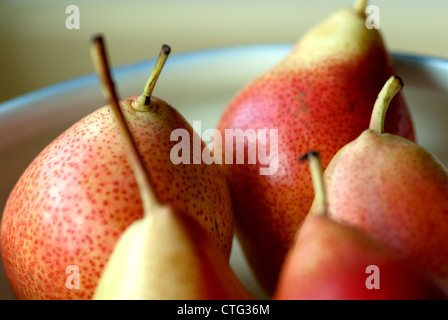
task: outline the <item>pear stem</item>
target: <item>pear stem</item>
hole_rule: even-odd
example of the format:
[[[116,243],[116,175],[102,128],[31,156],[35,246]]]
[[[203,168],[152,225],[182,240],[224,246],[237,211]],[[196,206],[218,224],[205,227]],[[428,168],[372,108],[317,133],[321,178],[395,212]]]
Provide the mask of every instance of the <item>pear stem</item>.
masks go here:
[[[367,0],[355,0],[353,7],[353,8],[359,15],[364,16],[365,14],[366,7],[368,2]]]
[[[152,94],[156,83],[163,67],[170,53],[171,49],[168,45],[164,44],[161,49],[159,56],[146,84],[143,92],[137,100],[133,101],[132,105],[135,110],[142,111],[148,111],[148,107],[150,103]]]
[[[311,151],[301,156],[299,160],[303,162],[303,161],[308,160],[309,165],[311,173],[313,186],[315,195],[316,214],[324,216],[327,216],[327,206],[326,193],[323,174],[323,168],[320,153],[316,151]]]
[[[134,173],[139,189],[143,205],[144,213],[150,212],[150,208],[156,203],[161,203],[157,196],[153,191],[152,184],[150,177],[140,156],[134,139],[120,107],[114,84],[110,74],[108,61],[105,50],[104,42],[102,36],[95,36],[92,41],[91,52],[92,58],[96,72],[101,81],[102,87],[102,92],[105,99],[108,103],[116,119],[127,149],[127,153],[129,161]]]
[[[369,129],[379,134],[384,133],[384,126],[386,114],[391,101],[396,94],[403,88],[403,82],[401,78],[395,75],[390,77],[381,90],[375,102],[370,120]]]

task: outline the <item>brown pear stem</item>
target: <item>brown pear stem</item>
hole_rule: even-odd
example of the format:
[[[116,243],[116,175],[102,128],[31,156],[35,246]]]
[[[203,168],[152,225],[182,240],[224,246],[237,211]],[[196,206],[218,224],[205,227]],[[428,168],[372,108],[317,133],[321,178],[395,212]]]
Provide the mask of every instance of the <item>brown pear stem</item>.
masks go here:
[[[397,76],[391,76],[385,84],[381,90],[375,102],[370,120],[369,129],[379,134],[384,133],[384,126],[386,114],[391,101],[396,94],[403,88],[403,82],[401,78]]]
[[[354,9],[359,15],[364,16],[365,14],[366,7],[368,2],[367,0],[355,0],[354,3],[353,7]]]
[[[171,50],[171,49],[168,45],[164,44],[161,49],[159,56],[146,84],[143,92],[137,100],[133,101],[132,105],[135,110],[142,111],[147,111],[149,110],[148,106],[150,105],[151,96],[158,78]]]
[[[323,174],[323,168],[320,153],[316,151],[311,151],[300,157],[300,161],[308,160],[309,165],[311,173],[313,186],[315,195],[314,204],[316,207],[316,214],[324,216],[327,216],[327,210],[326,193]]]
[[[103,39],[100,35],[93,38],[91,52],[95,70],[101,81],[103,95],[111,108],[123,137],[127,151],[128,158],[136,179],[139,189],[143,205],[144,213],[150,212],[150,208],[156,203],[161,203],[157,196],[153,191],[152,184],[150,177],[140,156],[134,139],[133,138],[122,111],[119,105],[119,101],[116,93],[114,84],[109,71],[109,66]]]

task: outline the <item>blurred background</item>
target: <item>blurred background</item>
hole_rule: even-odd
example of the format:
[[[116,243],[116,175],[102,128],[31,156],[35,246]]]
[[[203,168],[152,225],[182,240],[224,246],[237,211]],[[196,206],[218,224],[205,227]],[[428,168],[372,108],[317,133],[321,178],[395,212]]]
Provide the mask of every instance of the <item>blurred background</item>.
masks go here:
[[[89,51],[89,42],[93,34],[103,33],[106,37],[111,66],[118,66],[151,58],[157,56],[162,42],[172,46],[172,54],[221,47],[265,43],[292,43],[301,37],[305,31],[342,6],[352,6],[352,0],[321,0],[317,1],[295,0],[228,0],[224,1],[210,0],[130,0],[124,1],[104,0],[69,0],[0,0],[0,102],[4,101],[34,90],[93,72]],[[380,10],[380,28],[389,50],[448,58],[447,24],[448,0],[393,0],[371,0],[370,4],[376,5]],[[66,29],[66,19],[71,15],[65,11],[70,4],[79,7],[80,19],[79,29]]]

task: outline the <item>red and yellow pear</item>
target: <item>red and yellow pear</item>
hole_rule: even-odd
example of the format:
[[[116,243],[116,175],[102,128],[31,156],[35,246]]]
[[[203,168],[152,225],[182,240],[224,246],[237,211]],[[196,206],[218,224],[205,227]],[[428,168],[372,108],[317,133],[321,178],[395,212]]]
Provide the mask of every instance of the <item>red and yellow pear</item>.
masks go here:
[[[10,194],[5,207],[1,223],[1,251],[6,273],[14,293],[18,299],[87,299],[91,298],[105,264],[116,242],[124,230],[135,221],[143,217],[143,206],[135,177],[128,161],[125,140],[120,138],[120,132],[109,104],[82,118],[53,141],[35,158],[22,175]],[[187,130],[192,141],[196,134],[183,116],[165,101],[152,95],[152,91],[170,50],[169,46],[163,46],[159,57],[142,95],[130,97],[120,101],[120,106],[146,169],[151,173],[155,193],[160,200],[171,205],[178,212],[184,212],[200,224],[225,257],[229,259],[233,238],[233,214],[228,188],[221,170],[217,165],[195,164],[173,164],[170,158],[170,151],[176,142],[170,140],[171,131],[181,128]],[[66,286],[67,277],[73,276],[71,269],[79,272],[79,287]],[[202,148],[206,147],[202,141]]]
[[[121,111],[111,78],[106,64],[98,62],[107,61],[101,37],[96,39],[93,44],[93,55],[96,59],[97,71],[103,82],[105,96],[114,112],[127,148],[128,159],[135,175],[143,205],[144,216],[134,222],[122,233],[109,257],[95,290],[94,299],[121,299],[144,300],[149,299],[168,300],[179,299],[185,300],[202,299],[254,299],[244,287],[233,272],[226,257],[203,227],[192,217],[169,203],[163,203],[154,192],[153,181],[140,157],[131,132]]]
[[[230,189],[235,216],[236,233],[255,275],[264,289],[269,293],[273,290],[284,257],[293,240],[296,230],[308,212],[314,197],[308,169],[296,163],[297,158],[308,150],[320,150],[324,168],[340,148],[359,136],[368,125],[373,104],[382,86],[394,72],[393,62],[378,30],[366,28],[366,1],[356,1],[353,7],[339,10],[304,35],[284,59],[243,88],[230,102],[219,121],[218,128],[224,137],[226,129],[240,130],[278,129],[278,169],[274,174],[260,175],[259,169],[264,164],[248,164],[247,154],[243,164],[236,165],[225,162],[224,168]],[[392,104],[388,115],[387,130],[414,141],[413,125],[403,96],[398,95]],[[228,159],[237,147],[225,144],[223,159]]]
[[[322,174],[322,164],[318,153],[310,152],[304,156],[308,159],[316,194],[314,203],[315,213],[307,217],[298,231],[294,244],[290,249],[283,264],[273,299],[286,300],[390,300],[395,299],[426,300],[430,299],[444,300],[448,299],[447,287],[434,277],[425,271],[411,264],[395,251],[370,237],[359,229],[342,224],[329,218],[329,214],[327,202],[327,194]]]
[[[422,146],[400,136],[385,132],[386,116],[389,105],[394,97],[403,87],[403,83],[399,77],[391,77],[382,90],[374,106],[370,124],[360,136],[342,148],[334,157],[326,169],[324,175],[328,193],[328,202],[329,214],[332,219],[357,227],[384,244],[398,251],[413,263],[418,264],[434,273],[448,283],[448,248],[446,244],[448,233],[448,171],[444,164]],[[313,214],[315,209],[311,207],[310,214]]]

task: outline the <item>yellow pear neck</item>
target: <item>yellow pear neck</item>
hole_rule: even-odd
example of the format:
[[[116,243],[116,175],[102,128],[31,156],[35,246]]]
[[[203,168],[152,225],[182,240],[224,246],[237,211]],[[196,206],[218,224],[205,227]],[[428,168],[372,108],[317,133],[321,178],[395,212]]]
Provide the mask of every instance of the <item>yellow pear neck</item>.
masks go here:
[[[291,56],[294,60],[300,54],[300,64],[316,62],[330,58],[342,61],[351,59],[355,56],[359,56],[365,54],[373,47],[385,48],[380,35],[377,29],[367,29],[365,22],[365,15],[360,15],[358,11],[354,8],[345,8],[336,12],[314,28],[309,31],[296,46],[292,52]]]

